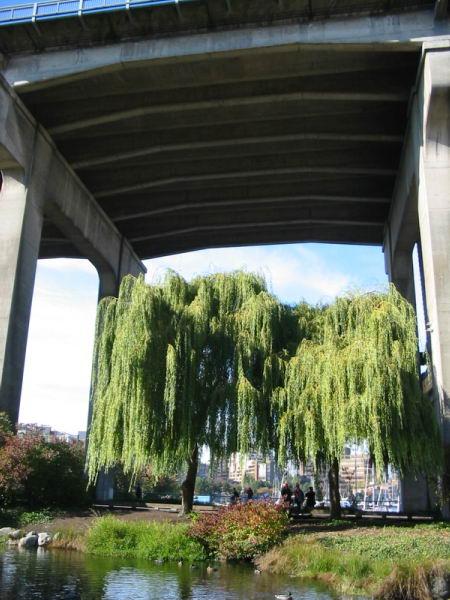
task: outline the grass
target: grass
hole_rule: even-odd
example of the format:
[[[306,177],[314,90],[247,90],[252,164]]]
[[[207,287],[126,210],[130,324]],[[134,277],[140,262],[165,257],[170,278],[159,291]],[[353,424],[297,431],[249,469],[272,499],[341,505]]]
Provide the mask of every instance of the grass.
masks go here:
[[[188,537],[187,532],[189,525],[180,523],[151,522],[147,523],[139,522],[123,521],[110,516],[97,519],[86,535],[86,550],[90,554],[105,556],[130,557],[151,560],[176,561],[184,561],[191,562],[204,560],[205,556],[203,548],[199,543]]]
[[[84,552],[86,551],[86,537],[85,532],[79,530],[71,527],[66,527],[61,529],[54,535],[50,545],[54,548],[66,550],[74,550]]]
[[[418,525],[414,527],[356,527],[342,531],[323,531],[312,533],[303,533],[290,538],[280,546],[272,549],[257,561],[258,567],[265,571],[308,579],[321,580],[329,584],[342,593],[370,593],[381,599],[424,600],[430,598],[429,591],[431,578],[439,571],[450,572],[450,528],[445,526],[429,525]]]
[[[433,591],[434,584],[438,578],[444,579],[448,579],[449,567],[448,563],[430,563],[407,565],[397,565],[389,576],[379,587],[374,596],[374,600],[433,600],[434,598],[447,597],[447,596],[436,595]]]

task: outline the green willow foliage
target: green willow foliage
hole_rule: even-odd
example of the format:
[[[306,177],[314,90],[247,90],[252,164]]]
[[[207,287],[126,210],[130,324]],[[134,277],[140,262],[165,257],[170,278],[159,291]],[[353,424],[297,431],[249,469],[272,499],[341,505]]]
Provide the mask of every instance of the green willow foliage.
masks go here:
[[[160,285],[147,285],[142,278],[125,277],[118,298],[103,299],[98,311],[92,394],[93,411],[87,458],[90,481],[94,481],[99,470],[120,463],[128,474],[136,476],[150,463],[155,476],[175,470],[189,459],[195,446],[208,445],[213,461],[236,452],[277,450],[280,461],[309,459],[329,461],[342,455],[344,442],[367,440],[378,466],[390,463],[402,470],[435,470],[440,460],[440,442],[430,403],[422,397],[417,375],[415,317],[412,307],[391,287],[387,294],[362,294],[339,299],[328,307],[311,307],[304,303],[293,308],[282,305],[268,291],[264,280],[257,275],[241,272],[200,277],[189,283],[171,271]]]
[[[404,472],[426,471],[431,474],[439,469],[442,453],[439,433],[431,401],[423,396],[418,376],[416,325],[414,310],[391,285],[386,294],[378,293],[357,294],[339,299],[316,315],[309,315],[312,322],[310,339],[301,340],[296,354],[287,365],[284,387],[276,392],[280,415],[279,434],[279,452],[282,460],[293,457],[300,461],[310,458],[330,464],[335,459],[340,460],[346,442],[368,442],[371,453],[379,470],[389,464]]]
[[[247,452],[251,447],[266,451],[274,445],[274,431],[271,407],[272,390],[282,384],[282,370],[278,356],[291,342],[293,322],[289,311],[268,292],[264,280],[258,276],[242,272],[201,277],[189,283],[171,271],[160,285],[148,286],[142,278],[125,277],[118,298],[101,301],[98,313],[92,398],[93,411],[88,450],[88,468],[90,480],[94,480],[99,469],[121,463],[126,473],[136,476],[149,463],[155,476],[177,469],[190,457],[195,446],[209,445],[213,461],[237,451]]]

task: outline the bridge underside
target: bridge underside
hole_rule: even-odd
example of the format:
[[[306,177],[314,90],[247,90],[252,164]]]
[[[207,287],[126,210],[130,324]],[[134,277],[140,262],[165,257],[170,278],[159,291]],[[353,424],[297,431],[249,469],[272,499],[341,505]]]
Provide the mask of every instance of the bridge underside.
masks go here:
[[[144,62],[100,72],[87,72],[68,81],[64,78],[18,88],[19,94],[36,119],[47,129],[60,151],[141,259],[205,247],[268,243],[311,241],[381,244],[403,142],[408,101],[417,71],[419,52],[410,46],[382,44],[362,46],[292,46],[175,60]],[[77,250],[51,222],[44,223],[40,257],[80,256]]]

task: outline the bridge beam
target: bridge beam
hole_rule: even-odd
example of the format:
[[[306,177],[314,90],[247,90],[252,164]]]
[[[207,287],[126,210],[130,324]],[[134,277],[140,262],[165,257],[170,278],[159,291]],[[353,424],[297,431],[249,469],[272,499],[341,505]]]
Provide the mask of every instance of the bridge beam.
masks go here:
[[[269,48],[303,44],[317,45],[332,44],[347,46],[354,44],[373,46],[383,52],[383,43],[392,50],[408,48],[414,49],[427,39],[449,36],[450,26],[446,20],[435,20],[433,9],[389,15],[375,15],[352,18],[339,18],[317,21],[285,23],[268,27],[244,27],[231,30],[187,34],[169,38],[162,37],[75,49],[65,49],[10,58],[2,72],[9,83],[20,88],[39,89],[53,85],[63,78],[67,82],[82,79],[92,70],[119,71],[139,62],[156,60],[160,61],[181,60],[186,61],[200,55],[215,56],[225,52],[230,53],[253,49],[263,52]]]
[[[423,272],[426,309],[429,322],[435,407],[447,453],[450,445],[450,246],[448,234],[450,230],[450,197],[449,192],[450,170],[450,50],[448,46],[424,46],[419,77],[410,108],[408,128],[384,243],[387,271],[390,278],[410,301],[414,301],[414,280],[412,272],[412,250],[415,243],[419,242],[423,259]],[[406,477],[403,481],[403,508],[407,513],[429,509],[431,499],[423,479]],[[445,515],[450,515],[450,506],[443,506]],[[448,480],[449,474],[447,465],[444,480]]]
[[[100,296],[117,293],[118,284],[124,274],[145,272],[145,268],[132,249],[130,244],[118,231],[58,152],[47,134],[33,118],[6,83],[0,79],[0,169],[2,173],[2,185],[0,194],[0,411],[6,411],[13,422],[17,422],[19,410],[26,345],[35,274],[44,215],[52,220],[71,243],[94,264],[100,274]]]

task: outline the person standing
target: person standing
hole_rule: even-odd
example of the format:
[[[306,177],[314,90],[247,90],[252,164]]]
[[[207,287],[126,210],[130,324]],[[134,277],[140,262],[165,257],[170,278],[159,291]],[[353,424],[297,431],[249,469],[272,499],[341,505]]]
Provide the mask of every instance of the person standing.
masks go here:
[[[287,481],[285,481],[282,486],[281,491],[280,489],[282,499],[284,503],[290,505],[292,500],[292,491]]]
[[[300,483],[297,483],[294,490],[294,501],[299,511],[301,510],[305,497],[304,493],[301,488],[299,484]]]
[[[315,494],[313,487],[309,487],[309,489],[305,496],[306,498],[306,508],[310,510],[314,508],[316,503]]]
[[[135,487],[135,492],[136,500],[139,502],[143,501],[142,500],[142,489],[139,483],[137,483]]]
[[[240,497],[240,495],[236,488],[234,487],[232,492],[231,499],[231,504],[233,505],[237,504],[238,501]]]

